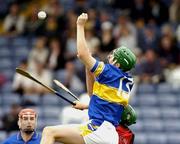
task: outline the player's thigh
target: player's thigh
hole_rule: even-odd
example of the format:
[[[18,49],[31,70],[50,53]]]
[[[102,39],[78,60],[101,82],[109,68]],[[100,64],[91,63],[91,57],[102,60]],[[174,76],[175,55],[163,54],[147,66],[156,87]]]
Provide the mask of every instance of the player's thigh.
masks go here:
[[[81,131],[79,129],[79,125],[73,124],[71,125],[63,125],[53,126],[53,134],[55,138],[55,141],[58,142],[70,144],[85,144],[83,137],[81,135]]]

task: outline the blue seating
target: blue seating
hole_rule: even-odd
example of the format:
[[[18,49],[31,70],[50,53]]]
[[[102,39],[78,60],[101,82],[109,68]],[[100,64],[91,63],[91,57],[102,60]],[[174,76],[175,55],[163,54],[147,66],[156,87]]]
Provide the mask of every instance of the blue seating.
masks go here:
[[[22,47],[14,47],[14,54],[15,58],[19,58],[19,59],[27,57],[29,53],[29,49],[25,46],[20,46]]]
[[[2,93],[6,93],[4,94],[8,93],[8,94],[12,92],[12,82],[6,82],[2,87],[2,91],[1,89]],[[7,77],[10,81],[10,77],[11,76]],[[6,72],[6,74],[7,74],[7,73]],[[12,78],[11,77],[11,79],[12,79]]]
[[[157,93],[162,93],[166,94],[167,93],[171,93],[172,92],[172,88],[170,84],[166,83],[161,83],[163,84],[158,84],[157,89]]]
[[[163,124],[164,123],[165,130],[168,132],[180,132],[180,124],[179,119],[171,119],[167,120],[164,120]]]
[[[167,106],[176,106],[174,105],[178,104],[176,99],[176,95],[170,94],[160,94],[156,96],[158,97],[157,98],[158,100],[160,105]]]
[[[0,107],[0,119],[3,116],[3,110],[2,107]],[[1,123],[1,120],[0,123]],[[1,124],[0,124],[1,125]],[[1,127],[1,126],[0,126]]]
[[[67,74],[65,70],[60,70],[56,72],[54,76],[55,78],[56,79],[63,83],[65,83]]]
[[[135,138],[134,143],[137,144],[146,144],[147,142],[147,135],[144,133],[135,133]]]
[[[159,132],[157,131],[161,132],[163,129],[163,124],[161,120],[157,119],[158,120],[152,119],[147,119],[149,120],[144,120],[143,122],[143,126],[145,131],[149,132],[153,131],[151,132]]]
[[[167,138],[165,134],[161,133],[155,133],[157,132],[153,133],[147,133],[147,140],[149,144],[166,144],[167,140]]]
[[[59,107],[47,106],[43,108],[43,112],[44,116],[46,119],[50,118],[55,119],[59,119],[61,112],[61,107]]]
[[[161,117],[161,114],[159,109],[157,108],[159,107],[142,107],[144,108],[140,109],[140,113],[139,111],[140,115],[142,115],[142,117],[147,119],[150,118],[157,119]]]
[[[38,118],[37,126],[37,130],[42,132],[43,129],[46,125],[47,127],[46,123],[46,119],[42,118]]]
[[[4,69],[11,68],[12,67],[12,63],[11,59],[7,58],[0,58],[0,69]]]
[[[12,55],[11,51],[8,46],[1,46],[0,49],[0,58],[4,57],[9,58],[10,58],[11,54]]]
[[[137,93],[140,94],[138,93],[142,94],[147,93],[151,93],[151,94],[156,92],[156,89],[154,85],[148,84],[139,84],[137,88]]]
[[[5,76],[8,81],[9,84],[11,80],[12,81],[15,71],[16,70],[11,68],[7,68],[5,69],[1,69],[1,73]]]
[[[5,140],[7,135],[5,131],[0,131],[0,143]]]
[[[154,106],[158,104],[157,96],[152,94],[142,94],[138,96],[140,98],[138,98],[140,105],[149,106]]]
[[[20,104],[21,101],[19,95],[11,93],[6,93],[8,94],[4,94],[2,98],[3,102],[2,100],[3,105],[9,106],[7,105],[11,106],[10,105],[15,103]]]
[[[23,99],[24,97],[24,101],[30,101],[35,104],[37,104],[35,105],[41,104],[40,98],[39,95],[33,95],[35,94],[31,95],[28,94],[24,95]]]
[[[167,140],[168,144],[179,144],[180,142],[180,133],[174,133],[176,132],[172,133],[167,133]]]
[[[24,46],[28,45],[28,39],[26,38],[25,38],[20,37],[13,39],[11,44],[14,46]]]
[[[49,105],[56,106],[57,105],[58,106],[59,105],[60,107],[61,103],[61,99],[55,95],[49,94],[47,94],[43,96],[42,99],[42,104],[45,105]]]
[[[8,44],[9,39],[4,37],[0,37],[0,46],[3,46]]]
[[[60,125],[61,123],[59,119],[50,118],[46,119],[45,124],[47,126],[51,125],[50,126],[56,125]]]
[[[175,106],[174,108],[172,107],[163,107],[165,108],[161,108],[161,114],[164,119],[172,119],[170,118],[179,119],[180,117],[180,113],[179,108],[178,110]]]

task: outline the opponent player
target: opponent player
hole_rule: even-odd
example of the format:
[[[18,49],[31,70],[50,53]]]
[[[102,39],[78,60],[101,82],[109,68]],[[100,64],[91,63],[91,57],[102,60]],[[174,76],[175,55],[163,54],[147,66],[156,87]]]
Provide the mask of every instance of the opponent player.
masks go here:
[[[11,136],[2,143],[3,144],[22,144],[26,143],[33,144],[38,144],[40,143],[41,135],[40,135],[37,133],[35,131],[37,124],[37,114],[35,110],[31,109],[22,109],[19,113],[18,118],[19,116],[18,124],[20,131],[20,132]]]
[[[126,47],[121,47],[114,50],[109,56],[108,60],[110,64],[105,64],[96,60],[96,59],[92,57],[87,47],[85,36],[84,27],[86,22],[88,18],[87,14],[83,13],[78,17],[77,22],[77,46],[78,58],[84,63],[88,70],[92,72],[96,78],[93,88],[93,94],[91,98],[88,110],[89,118],[90,119],[86,124],[80,125],[66,125],[52,126],[46,127],[43,131],[42,137],[41,144],[53,144],[55,141],[67,144],[118,144],[119,138],[115,128],[119,125],[119,119],[120,119],[125,106],[128,104],[129,97],[129,93],[133,85],[133,80],[131,76],[125,71],[128,71],[135,66],[136,59],[135,55]]]

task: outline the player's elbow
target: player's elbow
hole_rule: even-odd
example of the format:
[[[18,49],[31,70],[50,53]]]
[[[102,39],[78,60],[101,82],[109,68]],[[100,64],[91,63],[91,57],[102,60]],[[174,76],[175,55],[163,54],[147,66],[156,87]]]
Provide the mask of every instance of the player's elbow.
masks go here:
[[[79,52],[78,52],[77,56],[80,60],[84,61],[85,60],[89,57],[90,57],[90,54],[89,53]]]

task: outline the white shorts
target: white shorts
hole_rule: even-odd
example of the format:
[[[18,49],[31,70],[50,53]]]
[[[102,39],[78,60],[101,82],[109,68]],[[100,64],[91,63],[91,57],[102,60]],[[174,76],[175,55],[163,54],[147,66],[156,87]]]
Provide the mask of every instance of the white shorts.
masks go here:
[[[92,127],[89,129],[84,130],[82,127],[83,127],[83,126],[81,126],[81,130],[83,134],[82,133],[85,143],[86,144],[118,144],[119,137],[118,136],[118,132],[117,134],[115,127],[109,122],[105,121],[100,125],[102,126],[97,127],[97,130],[95,126],[93,131],[93,127]],[[84,127],[87,126],[90,122],[89,120],[89,122],[85,124]]]

